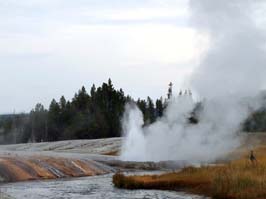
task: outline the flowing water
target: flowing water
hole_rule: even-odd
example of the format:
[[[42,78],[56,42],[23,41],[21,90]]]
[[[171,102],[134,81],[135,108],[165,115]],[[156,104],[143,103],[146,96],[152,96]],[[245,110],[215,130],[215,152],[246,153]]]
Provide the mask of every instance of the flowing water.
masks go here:
[[[203,199],[203,197],[189,195],[172,191],[145,190],[127,190],[119,189],[115,188],[112,184],[112,177],[111,173],[106,175],[79,178],[65,179],[56,180],[38,181],[22,182],[14,183],[8,183],[0,185],[0,191],[5,194],[9,194],[10,198],[23,199],[89,199],[126,199],[124,198],[133,199]]]

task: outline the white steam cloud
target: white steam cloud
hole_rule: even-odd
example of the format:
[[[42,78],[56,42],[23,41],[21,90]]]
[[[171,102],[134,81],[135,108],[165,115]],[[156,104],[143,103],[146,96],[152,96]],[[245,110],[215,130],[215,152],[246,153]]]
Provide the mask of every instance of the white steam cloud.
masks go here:
[[[195,107],[195,103],[190,95],[186,95],[174,97],[170,100],[162,118],[150,125],[142,128],[143,122],[143,118],[141,113],[134,105],[127,105],[123,125],[126,138],[122,150],[121,159],[125,160],[142,161],[183,160],[194,162],[207,162],[212,161],[239,146],[240,142],[236,133],[240,131],[241,124],[248,116],[250,108],[258,108],[258,102],[254,98],[262,88],[264,75],[266,71],[266,61],[265,51],[263,47],[265,43],[264,31],[257,26],[256,19],[254,14],[260,3],[259,1],[239,0],[224,1],[202,0],[190,0],[190,6],[192,14],[191,22],[200,32],[204,31],[209,35],[211,42],[211,46],[198,67],[191,77],[190,83],[192,88],[202,99],[204,96],[203,105],[204,107],[199,116],[199,123],[196,125],[189,124],[187,119]]]

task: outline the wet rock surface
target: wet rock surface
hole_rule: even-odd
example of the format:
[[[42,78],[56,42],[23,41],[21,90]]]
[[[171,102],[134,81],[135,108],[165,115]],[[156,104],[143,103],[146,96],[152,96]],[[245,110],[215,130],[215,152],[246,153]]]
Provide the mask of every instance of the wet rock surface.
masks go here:
[[[20,144],[10,145],[0,145],[0,182],[10,182],[32,180],[51,179],[72,177],[91,176],[104,174],[116,171],[112,167],[97,161],[99,160],[106,161],[116,159],[116,157],[101,155],[111,151],[120,150],[121,144],[121,138],[112,138],[108,139],[86,140],[74,140],[54,142]]]
[[[112,172],[114,172],[113,168],[93,160],[85,159],[66,158],[52,157],[41,157],[37,156],[27,157],[0,157],[0,180],[3,182],[10,182],[32,180],[49,179],[70,177],[74,177],[89,176],[100,175]]]
[[[175,161],[151,162],[140,162],[120,161],[117,156],[103,155],[102,154],[121,149],[122,138],[110,138],[108,139],[86,140],[74,140],[44,143],[34,143],[11,145],[0,145],[0,182],[11,182],[31,180],[51,179],[60,178],[76,177],[100,175],[109,173],[113,173],[119,170],[121,171],[136,170],[175,170],[183,167],[188,164],[183,161],[173,162]]]

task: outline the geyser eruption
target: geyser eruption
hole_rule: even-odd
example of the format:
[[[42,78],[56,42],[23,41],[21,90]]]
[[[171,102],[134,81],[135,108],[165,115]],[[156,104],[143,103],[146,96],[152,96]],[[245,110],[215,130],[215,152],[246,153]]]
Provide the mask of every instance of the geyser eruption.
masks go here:
[[[196,105],[191,96],[187,95],[174,97],[169,101],[163,117],[152,124],[142,128],[143,120],[143,116],[136,106],[130,105],[131,109],[127,108],[124,119],[124,130],[126,133],[126,139],[122,149],[121,157],[123,160],[142,161],[180,160],[188,161],[193,163],[211,161],[229,151],[234,147],[238,146],[239,142],[236,135],[231,132],[237,132],[240,123],[247,115],[247,110],[240,103],[234,104],[224,103],[212,101],[205,102],[204,108],[200,115],[200,123],[196,125],[194,124],[189,124],[188,120]]]
[[[212,161],[239,146],[240,142],[238,138],[237,134],[241,129],[241,124],[248,116],[250,110],[259,108],[259,103],[254,98],[263,87],[263,76],[266,71],[266,66],[265,51],[263,47],[265,44],[264,31],[259,27],[255,16],[256,10],[260,3],[259,1],[244,1],[240,0],[224,1],[202,0],[203,1],[190,0],[191,13],[191,24],[199,31],[208,34],[211,44],[209,48],[191,77],[190,85],[203,100],[203,108],[198,114],[199,123],[195,125],[189,124],[187,119],[195,107],[195,103],[189,95],[174,97],[169,101],[163,117],[154,123],[146,127],[142,127],[143,119],[139,110],[135,107],[127,108],[124,119],[124,130],[126,138],[122,150],[121,158],[124,160],[141,161],[182,160],[193,162],[207,162]]]
[[[141,157],[139,157],[139,152],[142,151],[144,152],[140,160],[144,160],[148,157],[145,156],[146,146],[146,140],[142,131],[142,125],[144,125],[142,112],[133,104],[127,104],[125,110],[125,112],[123,120],[123,131],[128,133],[127,134],[127,141],[124,143],[122,151],[125,152],[123,155],[126,159],[130,155],[130,159],[137,160]],[[127,149],[133,149],[128,151]],[[126,154],[129,153],[131,154]]]

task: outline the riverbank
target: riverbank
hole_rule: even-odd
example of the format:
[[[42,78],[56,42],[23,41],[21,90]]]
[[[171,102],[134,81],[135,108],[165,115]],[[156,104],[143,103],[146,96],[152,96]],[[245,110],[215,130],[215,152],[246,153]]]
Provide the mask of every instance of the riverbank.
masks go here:
[[[115,174],[113,177],[113,182],[116,187],[130,189],[153,189],[186,191],[186,192],[208,196],[220,199],[259,199],[266,198],[266,146],[262,146],[254,149],[258,162],[256,165],[251,164],[248,159],[248,150],[238,159],[222,165],[194,167],[186,167],[179,172],[175,172],[159,175],[130,176],[126,176],[120,173]]]

